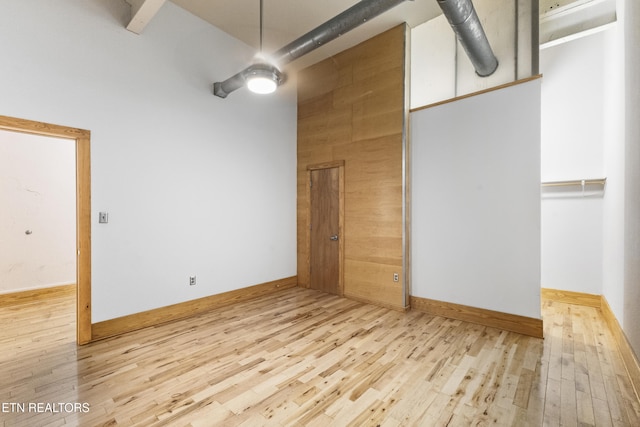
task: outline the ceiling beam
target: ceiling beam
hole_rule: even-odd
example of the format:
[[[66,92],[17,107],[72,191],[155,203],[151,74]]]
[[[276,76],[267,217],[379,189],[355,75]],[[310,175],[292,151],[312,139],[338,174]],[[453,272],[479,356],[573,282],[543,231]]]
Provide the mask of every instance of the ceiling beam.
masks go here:
[[[157,13],[166,0],[126,0],[131,6],[131,20],[127,26],[126,29],[140,35],[144,29]]]

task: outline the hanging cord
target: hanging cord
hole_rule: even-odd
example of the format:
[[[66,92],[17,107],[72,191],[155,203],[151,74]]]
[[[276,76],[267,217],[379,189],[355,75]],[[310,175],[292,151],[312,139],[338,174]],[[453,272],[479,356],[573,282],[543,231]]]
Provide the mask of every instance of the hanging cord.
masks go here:
[[[263,49],[263,0],[260,0],[260,18],[259,16],[260,22],[260,53],[262,53]]]

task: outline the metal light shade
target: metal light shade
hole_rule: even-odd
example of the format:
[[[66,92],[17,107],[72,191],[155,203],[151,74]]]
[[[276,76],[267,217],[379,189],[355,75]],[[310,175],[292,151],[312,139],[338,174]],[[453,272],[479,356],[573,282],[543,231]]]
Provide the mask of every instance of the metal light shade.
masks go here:
[[[262,94],[266,94],[274,92],[282,80],[282,75],[276,67],[268,64],[254,64],[247,69],[245,75],[245,80],[249,90],[255,93]]]

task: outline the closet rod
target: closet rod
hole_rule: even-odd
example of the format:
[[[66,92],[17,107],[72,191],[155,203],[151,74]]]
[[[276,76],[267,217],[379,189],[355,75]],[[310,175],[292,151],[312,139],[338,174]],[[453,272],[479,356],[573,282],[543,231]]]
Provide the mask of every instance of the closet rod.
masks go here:
[[[570,186],[597,185],[602,185],[603,187],[606,183],[606,178],[601,178],[599,179],[592,179],[576,180],[562,181],[542,182],[541,185],[543,187]]]

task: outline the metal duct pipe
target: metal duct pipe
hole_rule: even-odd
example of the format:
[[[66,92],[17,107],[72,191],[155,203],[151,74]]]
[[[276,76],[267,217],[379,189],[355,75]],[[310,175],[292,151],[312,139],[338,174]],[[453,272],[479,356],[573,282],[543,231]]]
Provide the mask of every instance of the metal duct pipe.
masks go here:
[[[280,67],[306,54],[385,12],[407,0],[362,0],[350,8],[278,50],[272,56],[275,63]],[[251,66],[224,81],[214,83],[214,95],[224,98],[230,93],[238,89],[244,85],[246,76]]]
[[[477,74],[482,77],[490,76],[498,68],[498,61],[493,52],[484,31],[471,0],[437,0],[444,14],[447,18],[455,34],[465,50],[475,69]]]
[[[283,65],[290,62],[335,39],[343,34],[352,30],[369,20],[374,18],[396,6],[404,2],[406,0],[363,0],[318,27],[314,29],[275,52],[273,56],[275,62],[279,65]]]

